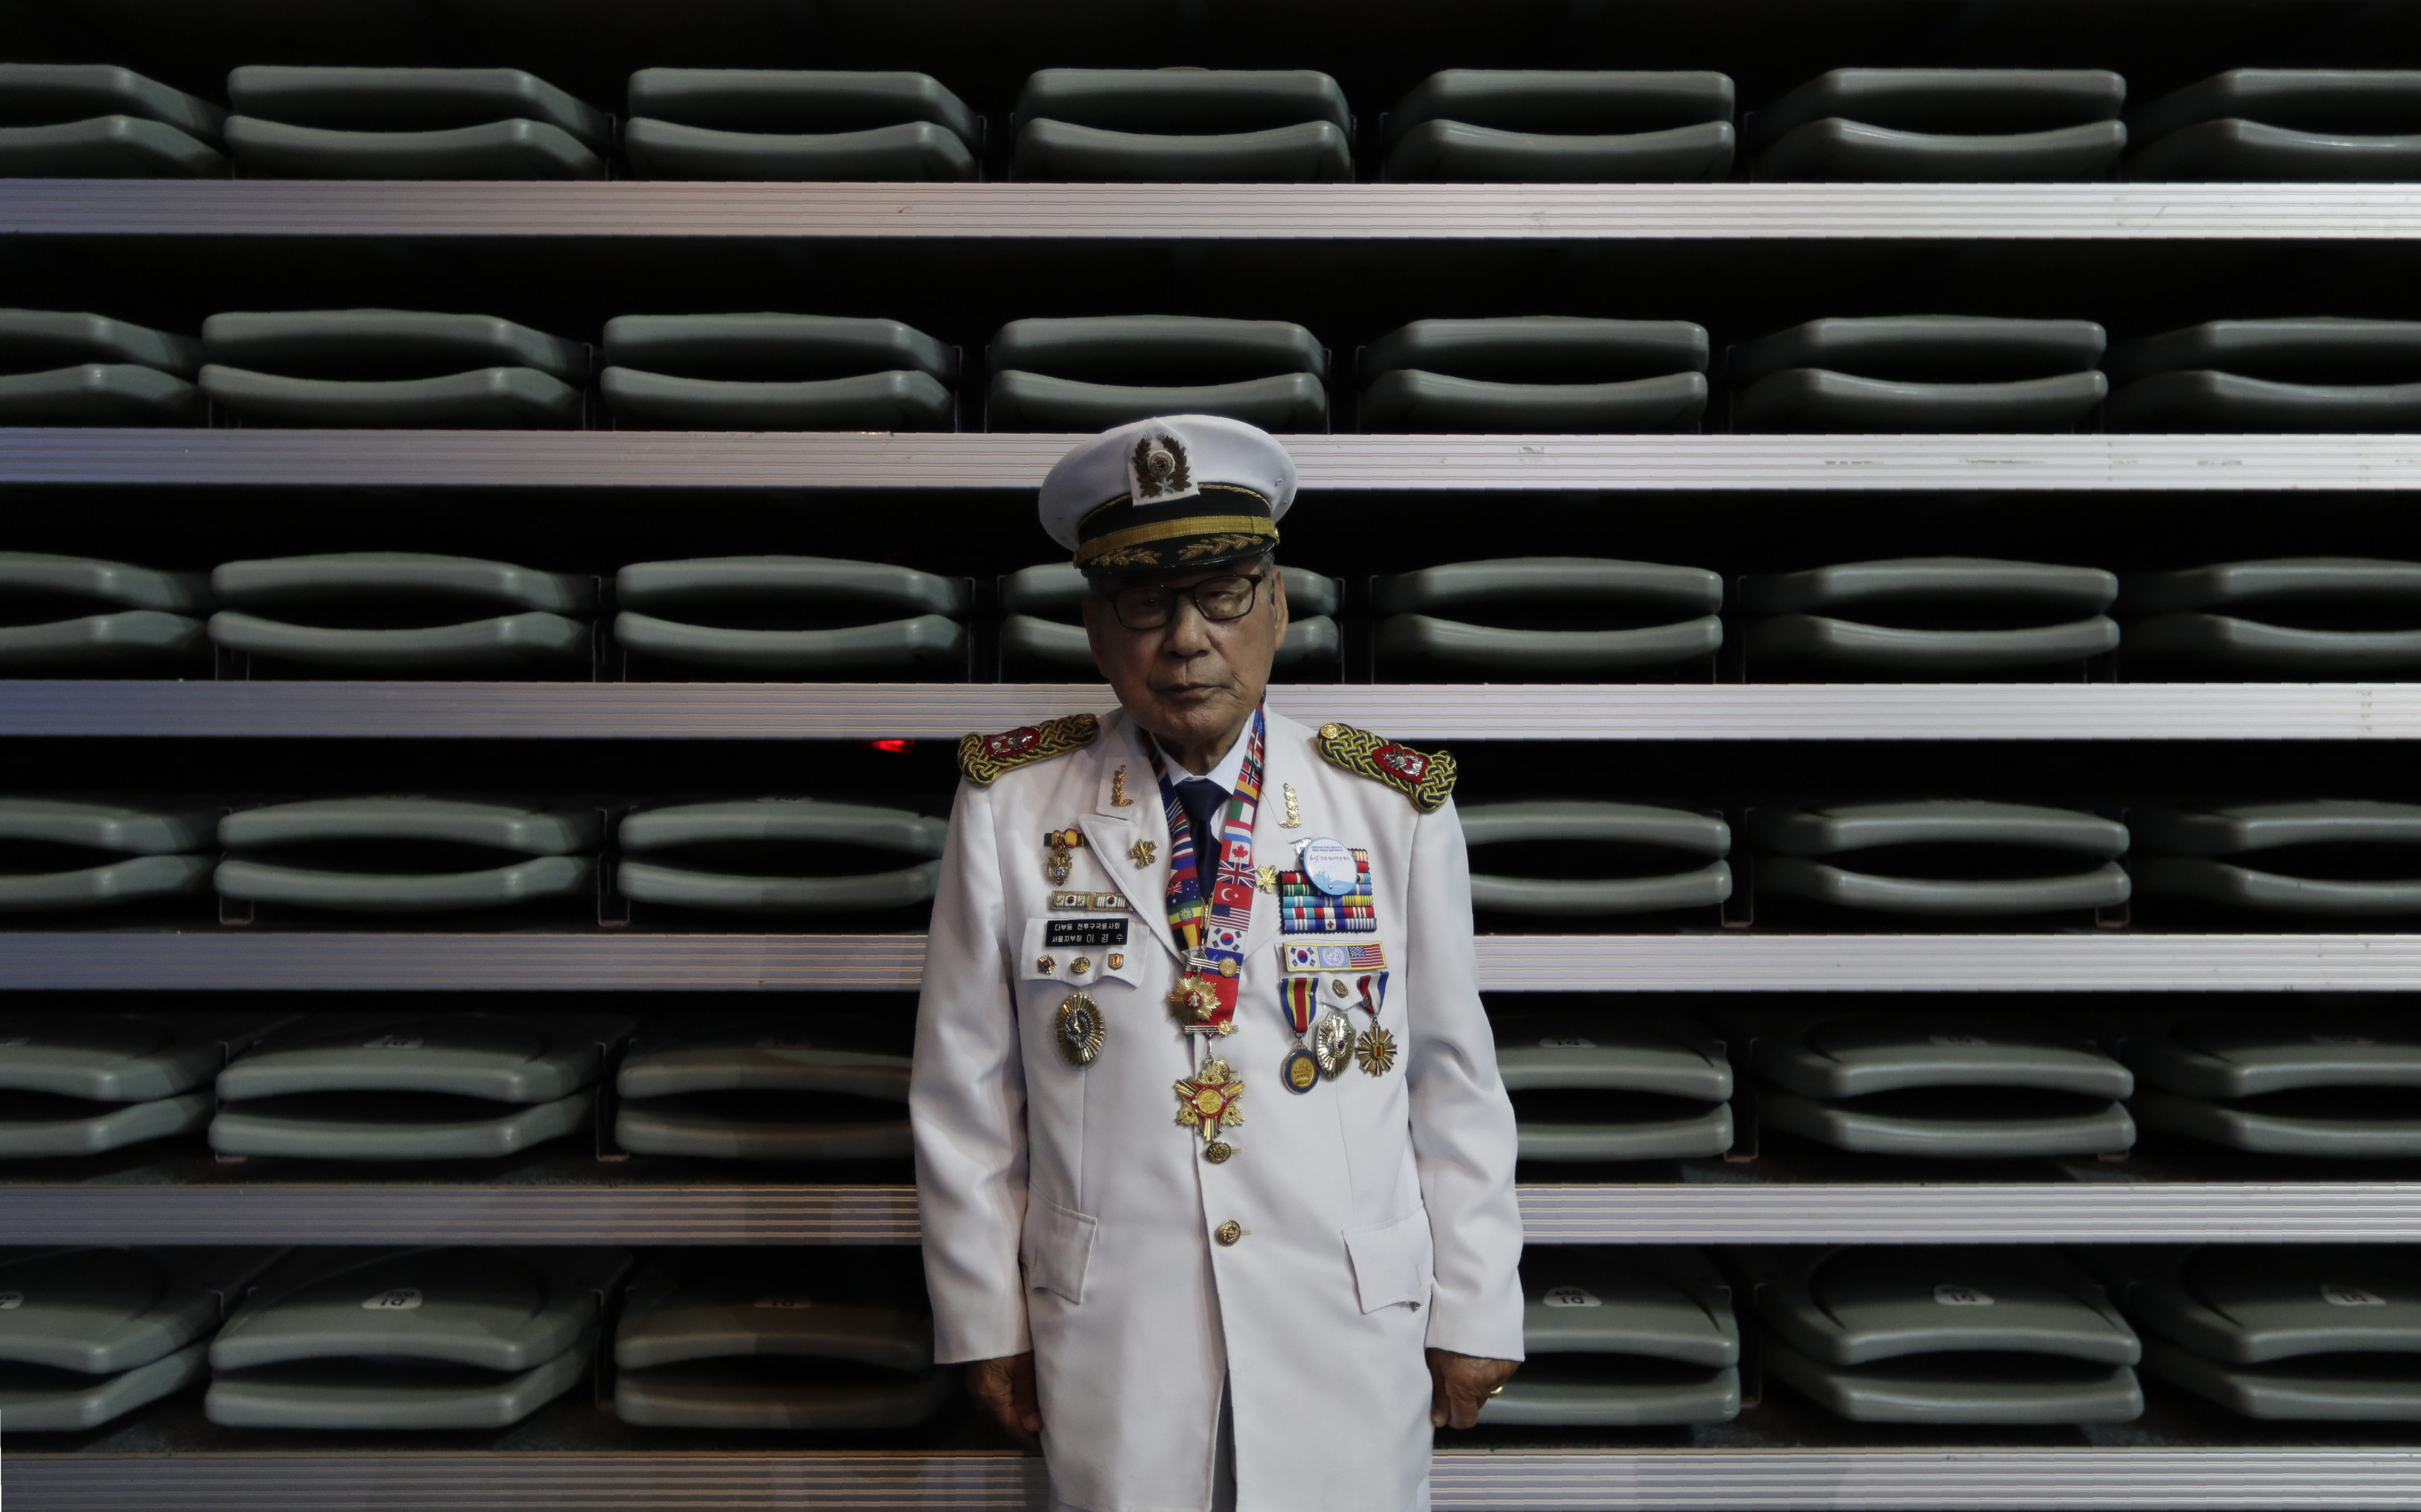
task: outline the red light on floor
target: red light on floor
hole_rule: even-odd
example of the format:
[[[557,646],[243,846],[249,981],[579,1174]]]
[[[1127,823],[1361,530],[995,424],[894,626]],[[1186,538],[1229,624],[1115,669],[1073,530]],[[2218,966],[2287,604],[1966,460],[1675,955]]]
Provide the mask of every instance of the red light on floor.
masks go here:
[[[912,751],[916,742],[912,740],[891,739],[874,740],[868,743],[874,749],[892,754],[903,754]]]

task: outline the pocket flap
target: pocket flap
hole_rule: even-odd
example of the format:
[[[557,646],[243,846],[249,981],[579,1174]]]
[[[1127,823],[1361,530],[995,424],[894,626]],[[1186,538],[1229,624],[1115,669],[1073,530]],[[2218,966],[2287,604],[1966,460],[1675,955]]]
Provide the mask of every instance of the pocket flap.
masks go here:
[[[1097,1224],[1094,1218],[1040,1199],[1030,1200],[1024,1228],[1023,1259],[1029,1289],[1052,1292],[1070,1303],[1081,1304]]]
[[[1353,1270],[1359,1302],[1366,1315],[1385,1306],[1424,1302],[1430,1288],[1432,1240],[1426,1210],[1417,1210],[1404,1219],[1380,1227],[1345,1231],[1343,1235]]]

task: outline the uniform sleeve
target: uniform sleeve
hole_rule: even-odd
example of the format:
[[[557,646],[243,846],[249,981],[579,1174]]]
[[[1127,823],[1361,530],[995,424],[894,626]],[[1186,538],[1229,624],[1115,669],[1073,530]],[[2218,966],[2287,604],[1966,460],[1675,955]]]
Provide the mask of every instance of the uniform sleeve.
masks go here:
[[[1493,1038],[1478,993],[1467,854],[1456,812],[1451,803],[1415,822],[1405,957],[1411,1034],[1406,1068],[1415,1163],[1433,1238],[1436,1277],[1426,1342],[1431,1347],[1496,1359],[1523,1360],[1523,1305],[1518,1270],[1523,1235],[1513,1178],[1517,1146],[1513,1112],[1497,1069]]]
[[[1028,1180],[1025,1089],[1014,1005],[1000,941],[1003,896],[991,794],[962,783],[954,807],[931,922],[917,1019],[910,1099],[925,1266],[934,1316],[936,1362],[954,1363],[1018,1354],[1031,1348],[1019,1259]]]

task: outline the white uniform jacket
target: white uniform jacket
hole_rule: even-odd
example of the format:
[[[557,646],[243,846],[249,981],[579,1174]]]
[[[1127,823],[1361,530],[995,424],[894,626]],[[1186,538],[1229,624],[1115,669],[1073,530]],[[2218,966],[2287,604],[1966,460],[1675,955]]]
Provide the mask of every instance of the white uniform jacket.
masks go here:
[[[1176,1084],[1196,1063],[1164,1002],[1181,972],[1164,906],[1172,847],[1142,734],[1121,714],[1106,720],[1094,744],[959,790],[930,930],[911,1091],[924,1250],[941,1362],[1036,1352],[1045,1450],[1056,1497],[1094,1512],[1207,1507],[1223,1370],[1232,1395],[1238,1505],[1259,1512],[1325,1509],[1401,1512],[1429,1471],[1430,1388],[1424,1346],[1509,1360],[1523,1357],[1514,1122],[1476,989],[1466,850],[1452,803],[1423,816],[1401,792],[1323,761],[1306,726],[1271,712],[1254,861],[1292,867],[1296,841],[1327,836],[1368,852],[1376,934],[1315,936],[1317,943],[1380,943],[1391,972],[1380,1015],[1400,1051],[1393,1071],[1375,1077],[1355,1067],[1299,1096],[1281,1084],[1280,1061],[1296,1041],[1283,1006],[1277,896],[1256,891],[1233,1033],[1211,1043],[1246,1085],[1230,1160],[1211,1164],[1199,1133],[1178,1124]],[[1057,1008],[1079,986],[1099,1003],[1107,1036],[1093,1064],[1070,1065],[1053,1039]],[[1124,945],[1050,946],[1052,921],[1125,919]],[[1047,878],[1045,833],[1072,826],[1085,835],[1067,881]],[[1054,892],[1118,892],[1131,910],[1054,907]],[[1243,1232],[1231,1245],[1215,1237],[1232,1220]],[[1301,825],[1285,828],[1290,784]],[[1117,934],[1104,923],[1070,934]]]

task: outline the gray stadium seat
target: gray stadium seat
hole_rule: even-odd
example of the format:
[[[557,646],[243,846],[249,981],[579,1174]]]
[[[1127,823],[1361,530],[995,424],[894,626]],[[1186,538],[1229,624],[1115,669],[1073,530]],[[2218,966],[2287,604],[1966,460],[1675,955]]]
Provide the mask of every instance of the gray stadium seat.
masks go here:
[[[1342,182],[1351,179],[1351,118],[1341,89],[1330,76],[1307,70],[1233,70],[1185,69],[1050,69],[1030,75],[1017,103],[1013,172],[1020,179],[1065,181],[1185,181]]]
[[[2126,82],[2114,72],[2086,70],[1850,68],[1829,71],[1745,117],[1742,133],[1759,179],[1795,179],[1966,181],[2056,181],[2099,179],[2115,167],[2129,137],[2119,119]]]
[[[190,382],[200,365],[198,342],[89,313],[0,308],[0,426],[118,426],[194,423],[203,415],[202,393]],[[5,143],[0,143],[0,177],[6,177]],[[0,64],[0,88],[4,88],[8,66]]]
[[[1772,1026],[1757,1041],[1754,1062],[1762,1085],[1758,1109],[1763,1125],[1850,1151],[1938,1159],[2014,1159],[2117,1152],[2134,1144],[2134,1128],[2118,1100],[2131,1095],[2135,1082],[2126,1067],[2078,1037],[2040,1021],[2012,1015],[1858,1014]]]
[[[1527,1363],[1517,1376],[1480,1406],[1481,1424],[1533,1426],[1617,1426],[1730,1421],[1741,1411],[1740,1338],[1729,1289],[1701,1254],[1656,1247],[1531,1246],[1525,1248],[1521,1265]]]
[[[2146,1332],[2144,1373],[2254,1419],[2315,1421],[2421,1421],[2421,1288],[2413,1260],[2392,1248],[2377,1246],[2256,1246],[2209,1245],[2178,1255],[2129,1289],[2128,1310]]]
[[[41,859],[0,865],[0,913],[83,910],[207,892],[212,861],[215,811],[161,811],[100,802],[0,795],[0,845],[32,845],[45,849]],[[85,865],[63,865],[54,847],[91,853],[70,858]]]
[[[960,369],[955,350],[893,320],[762,313],[755,314],[617,317],[604,326],[600,389],[618,423],[645,429],[773,430],[796,429],[947,430],[953,422],[952,386]]]
[[[1450,564],[1378,579],[1373,585],[1378,665],[1382,678],[1422,674],[1439,678],[1546,681],[1594,680],[1711,655],[1722,645],[1722,579],[1698,568],[1576,557],[1517,557]]]
[[[583,575],[546,573],[510,564],[429,553],[367,552],[223,563],[211,575],[212,589],[224,608],[208,622],[211,641],[230,650],[289,662],[377,674],[453,668],[507,668],[584,662],[591,656],[591,628],[580,616],[595,609],[595,580]],[[408,623],[415,619],[502,609],[509,613],[433,625]],[[267,617],[255,609],[340,621],[334,626]],[[407,621],[399,626],[361,626],[364,618]]]
[[[394,1251],[300,1250],[268,1274],[229,1317],[209,1348],[213,1379],[204,1403],[207,1418],[222,1426],[364,1431],[499,1428],[519,1421],[580,1384],[586,1373],[601,1314],[600,1296],[628,1262],[618,1252],[449,1247]]]
[[[1948,316],[1820,319],[1735,347],[1727,358],[1734,429],[1745,431],[1821,432],[2043,431],[2064,429],[2080,422],[2107,395],[2108,381],[2096,369],[2106,340],[2101,327],[2091,321]]]
[[[2130,431],[2404,431],[2421,429],[2421,322],[2324,318],[2215,321],[2116,346],[2103,364],[2115,389],[2104,413],[2104,429]]]
[[[1544,316],[1413,321],[1371,344],[1362,355],[1359,421],[1363,431],[1573,433],[1681,430],[1695,425],[1706,408],[1709,347],[1704,328],[1683,321],[1636,321]]]
[[[211,1146],[221,1154],[380,1161],[485,1158],[510,1154],[587,1127],[601,1049],[629,1032],[623,1021],[554,1015],[452,1014],[421,1016],[359,1015],[306,1021],[238,1056],[218,1078],[221,1110],[210,1128]]]
[[[1093,681],[1099,674],[1081,619],[1082,604],[1090,592],[1087,580],[1071,563],[1044,563],[1004,576],[999,583],[1000,608],[1005,612],[998,635],[1005,671],[1014,676],[1070,674],[1082,680]],[[1289,609],[1289,630],[1273,659],[1273,672],[1294,678],[1335,676],[1343,647],[1336,617],[1343,599],[1336,580],[1302,569],[1281,566]]]
[[[957,96],[928,75],[911,72],[654,68],[635,71],[629,80],[622,149],[636,178],[664,179],[962,181],[976,178],[982,123]]]
[[[1308,330],[1289,322],[1168,316],[1131,316],[1021,320],[999,328],[987,351],[991,374],[986,428],[992,430],[1098,430],[1157,415],[1192,413],[1224,415],[1279,431],[1316,431],[1328,426],[1327,353]]]
[[[104,560],[34,553],[0,552],[0,619],[23,621],[0,625],[0,670],[69,671],[189,658],[204,650],[208,644],[198,614],[213,604],[207,579],[200,574],[164,571]]]
[[[1748,576],[1741,584],[1740,608],[1756,618],[1747,629],[1746,652],[1754,675],[1891,677],[1952,679],[1979,674],[2074,668],[2119,645],[2120,628],[2104,613],[2118,593],[2118,578],[2101,569],[1962,557],[1935,557],[1846,563],[1789,573]]]
[[[922,1422],[958,1395],[957,1370],[932,1364],[932,1329],[921,1271],[912,1252],[826,1248],[771,1260],[742,1253],[695,1253],[656,1262],[633,1281],[616,1335],[616,1414],[627,1423],[650,1426],[716,1429],[815,1430],[899,1428]]]
[[[1382,179],[1388,181],[1549,182],[1700,181],[1724,179],[1729,172],[1734,151],[1732,80],[1722,73],[1479,70],[1456,69],[1433,74],[1405,97],[1386,117]]]
[[[624,896],[642,902],[748,913],[811,914],[907,907],[930,900],[937,887],[946,826],[942,819],[877,805],[767,797],[644,807],[624,816],[617,834],[624,857],[617,872],[617,887]]]
[[[2128,576],[2123,582],[2118,610],[2125,615],[2127,668],[2176,665],[2293,678],[2392,676],[2421,665],[2421,564],[2362,558],[2305,557],[2224,563],[2178,571]]]
[[[1475,856],[1481,868],[1471,879],[1474,907],[1482,912],[1579,917],[1617,916],[1718,905],[1731,896],[1730,829],[1720,817],[1662,807],[1597,800],[1530,800],[1473,803],[1460,809],[1465,844],[1473,850],[1496,845],[1522,846],[1521,855],[1548,861],[1547,875],[1507,874],[1494,857]],[[1679,869],[1637,874],[1632,865],[1678,865]],[[1578,850],[1543,850],[1559,846],[1581,847]]]
[[[611,117],[527,72],[509,69],[343,68],[253,65],[237,68],[228,75],[227,91],[235,112],[224,128],[230,149],[248,176],[278,178],[416,179],[593,179],[604,178]]]
[[[1920,800],[1760,807],[1750,811],[1749,831],[1759,850],[1757,879],[1759,891],[1813,899],[1846,908],[1920,916],[1977,918],[2115,907],[2129,898],[2129,879],[2115,859],[2128,849],[2128,829],[2115,820],[2069,809],[1981,801]],[[1900,848],[1948,848],[1945,864],[1861,871],[1834,862],[1859,852]],[[2044,875],[1996,876],[2012,860],[2056,868]]]
[[[2129,177],[2140,179],[2387,181],[2421,179],[2421,71],[2340,69],[2237,69],[2173,92],[2132,116],[2129,123],[2136,147],[2124,166]]]
[[[1693,1022],[1620,1014],[1503,1014],[1494,1019],[1500,1072],[1515,1104],[1520,1159],[1560,1162],[1684,1159],[1722,1155],[1733,1145],[1732,1074],[1723,1041]]]
[[[910,1064],[902,1044],[879,1022],[832,1014],[808,1019],[754,1020],[666,1030],[644,1037],[627,1052],[618,1074],[616,1142],[633,1154],[752,1161],[849,1161],[907,1158],[912,1150],[905,1106]]]
[[[1841,1416],[1863,1423],[2057,1424],[2127,1422],[2141,1414],[2144,1397],[2132,1367],[2142,1354],[2137,1336],[2100,1289],[2051,1253],[2017,1248],[1989,1250],[1915,1245],[1832,1249],[1774,1263],[1781,1275],[1759,1292],[1759,1316],[1767,1330],[1763,1361],[1767,1374]]]
[[[75,1432],[101,1426],[196,1381],[206,1373],[207,1337],[219,1321],[219,1300],[198,1278],[208,1270],[188,1252],[99,1247],[0,1249],[0,1295],[11,1300],[0,1313],[0,1415],[10,1432]]]
[[[616,641],[626,650],[695,666],[814,678],[871,675],[964,676],[970,596],[967,582],[885,564],[804,556],[764,556],[695,559],[632,564],[617,575]]]
[[[405,796],[297,801],[236,811],[220,821],[218,839],[234,854],[220,864],[212,881],[223,897],[355,912],[407,913],[501,907],[534,899],[581,895],[590,884],[601,821],[595,810],[544,811],[508,803]],[[464,869],[417,870],[383,860],[381,847],[397,844],[466,849],[440,852],[440,865]]]
[[[2280,803],[2148,807],[2130,814],[2130,829],[2141,850],[2132,867],[2137,888],[2147,896],[2179,896],[2258,912],[2347,918],[2390,917],[2421,913],[2421,805],[2366,801],[2327,800]],[[2293,859],[2293,847],[2327,847],[2342,857],[2352,847],[2351,867],[2323,860],[2316,866]],[[2268,867],[2235,859],[2282,850],[2290,854]],[[2378,874],[2401,869],[2403,877]]]
[[[201,387],[211,398],[251,419],[272,425],[456,429],[558,429],[577,426],[589,360],[584,347],[493,317],[402,310],[354,310],[220,313],[204,321]]]
[[[2421,1038],[2391,1020],[2338,1014],[2279,1018],[2247,1015],[2198,1015],[2128,1038],[2124,1055],[2142,1082],[2131,1106],[2141,1125],[2229,1148],[2276,1155],[2346,1159],[2408,1159],[2421,1154]]]
[[[124,1014],[0,1015],[0,1160],[88,1155],[200,1130],[215,1106],[211,1085],[232,1040],[239,1044],[254,1031],[191,1020]]]
[[[176,178],[224,177],[227,171],[222,131],[226,113],[223,108],[119,67],[102,64],[0,63],[0,178]]]

